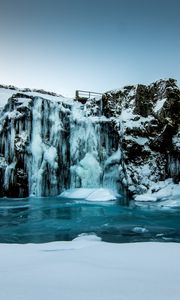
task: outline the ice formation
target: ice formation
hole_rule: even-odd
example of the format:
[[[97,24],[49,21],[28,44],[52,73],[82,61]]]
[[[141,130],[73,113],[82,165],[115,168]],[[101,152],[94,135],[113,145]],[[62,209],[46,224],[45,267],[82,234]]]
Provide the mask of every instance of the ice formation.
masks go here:
[[[136,195],[138,200],[158,200],[152,188],[153,184],[171,178],[177,186],[180,179],[180,166],[179,162],[180,138],[179,132],[180,94],[179,89],[173,79],[157,81],[149,86],[140,85],[123,87],[123,89],[105,93],[102,97],[102,102],[97,99],[90,99],[84,104],[71,99],[67,99],[62,96],[40,90],[19,89],[12,87],[0,86],[0,99],[2,106],[0,113],[0,196],[16,197],[37,196],[50,196],[57,195],[68,189],[80,188],[91,189],[107,188],[115,192],[125,191],[131,195]]]
[[[55,100],[47,94],[42,95],[37,93],[23,92],[14,91],[14,94],[10,97],[1,114],[1,130],[0,134],[1,140],[0,146],[1,160],[0,170],[1,174],[1,195],[18,197],[31,196],[50,196],[57,195],[69,188],[94,188],[102,187],[104,178],[108,183],[107,174],[105,167],[105,162],[118,151],[119,138],[117,138],[118,133],[114,136],[113,132],[114,130],[110,120],[106,118],[98,116],[88,115],[88,108],[70,99],[54,96]],[[118,189],[115,183],[113,188]]]

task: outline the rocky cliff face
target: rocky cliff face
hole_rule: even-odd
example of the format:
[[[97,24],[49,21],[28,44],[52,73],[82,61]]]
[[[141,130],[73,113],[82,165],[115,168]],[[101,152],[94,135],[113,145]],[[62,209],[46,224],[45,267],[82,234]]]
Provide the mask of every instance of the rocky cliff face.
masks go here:
[[[140,194],[146,192],[153,183],[171,177],[177,184],[180,179],[180,167],[179,163],[180,137],[179,125],[180,115],[180,91],[173,79],[161,80],[148,86],[141,85],[133,86],[127,86],[122,89],[105,93],[101,101],[97,99],[90,99],[83,105],[72,99],[67,99],[55,94],[42,91],[19,90],[13,87],[0,86],[0,101],[8,102],[0,111],[0,196],[17,197],[25,197],[30,195],[43,196],[56,195],[70,187],[91,187],[104,186],[112,188],[119,192],[121,190],[126,191],[130,194]]]
[[[103,104],[104,102],[104,114],[115,118],[120,124],[120,144],[122,155],[122,159],[120,169],[120,180],[130,193],[143,193],[147,191],[153,182],[161,181],[171,177],[176,184],[180,179],[180,167],[179,163],[180,155],[180,129],[180,91],[174,79],[161,80],[148,86],[143,85],[131,86],[127,86],[120,90],[109,92],[104,95]]]

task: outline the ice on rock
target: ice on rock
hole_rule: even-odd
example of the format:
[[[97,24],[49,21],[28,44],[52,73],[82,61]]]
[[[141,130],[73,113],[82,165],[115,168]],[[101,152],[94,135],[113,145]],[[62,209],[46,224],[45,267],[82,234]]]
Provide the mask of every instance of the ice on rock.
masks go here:
[[[109,157],[105,162],[105,166],[107,166],[115,163],[119,164],[121,159],[121,152],[119,148],[118,150]]]
[[[54,166],[58,167],[56,162],[57,156],[57,151],[55,147],[52,146],[48,148],[44,153],[44,160],[48,162],[51,167],[56,167]]]
[[[81,187],[98,187],[100,184],[100,179],[102,172],[100,165],[92,153],[86,153],[85,157],[80,161],[78,165],[74,166],[71,167],[71,172],[74,173],[74,176],[78,176],[80,180],[81,184]]]
[[[14,179],[12,178],[11,178],[13,174],[13,171],[16,165],[16,162],[12,162],[11,164],[7,166],[5,170],[4,183],[4,187],[7,191],[8,190],[10,182]]]
[[[85,106],[83,110],[79,104],[73,106],[72,113],[70,129],[70,138],[71,176],[71,188],[79,187],[80,188],[98,187],[102,186],[110,188],[117,190],[117,177],[119,176],[113,177],[112,171],[110,176],[108,178],[108,173],[110,169],[108,165],[114,166],[120,161],[120,150],[118,150],[118,138],[116,141],[114,146],[116,151],[109,146],[114,143],[113,139],[114,137],[109,134],[109,120],[103,117],[98,117],[88,116],[88,111]],[[117,168],[115,167],[115,172],[118,173]]]

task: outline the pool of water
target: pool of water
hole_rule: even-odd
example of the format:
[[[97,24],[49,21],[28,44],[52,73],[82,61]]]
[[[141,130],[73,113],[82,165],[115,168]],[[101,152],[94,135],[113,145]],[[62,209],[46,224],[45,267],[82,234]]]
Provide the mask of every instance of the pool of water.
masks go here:
[[[119,243],[126,242],[157,241],[172,242],[180,242],[180,207],[165,209],[155,206],[144,206],[140,207],[132,205],[128,206],[123,205],[118,202],[91,202],[80,200],[71,199],[69,200],[56,197],[51,198],[8,199],[4,198],[0,199],[0,243],[41,243],[53,241],[68,241],[73,239],[82,233],[90,234],[94,233],[101,237],[103,241]]]

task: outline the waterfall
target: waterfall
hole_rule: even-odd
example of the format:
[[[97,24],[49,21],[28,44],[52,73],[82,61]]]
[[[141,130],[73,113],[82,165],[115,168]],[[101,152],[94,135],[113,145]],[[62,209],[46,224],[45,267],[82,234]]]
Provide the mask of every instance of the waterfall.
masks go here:
[[[66,164],[68,167],[67,154],[68,151],[67,146],[67,141],[62,138],[65,130],[63,121],[65,120],[64,115],[62,116],[61,106],[57,103],[49,102],[40,98],[35,98],[32,113],[32,125],[31,148],[31,153],[32,157],[30,161],[29,172],[29,195],[42,196],[57,195],[61,189],[65,187],[66,183],[63,182],[66,178],[66,174],[64,180],[62,180],[62,173],[65,173]]]
[[[113,132],[113,127],[110,120],[107,119],[103,116],[88,116],[87,113],[86,106],[84,106],[84,110],[80,112],[77,107],[73,107],[70,133],[70,137],[71,175],[71,188],[78,187],[90,188],[97,187],[108,187],[117,191],[118,167],[114,168],[115,163],[120,162],[120,155],[116,155],[117,161],[114,161],[115,154],[120,153],[118,146],[119,138],[115,132]],[[113,171],[110,169],[113,164]]]
[[[119,137],[114,128],[113,120],[109,118],[99,115],[99,109],[94,107],[91,114],[87,104],[83,106],[79,103],[74,102],[72,106],[62,102],[55,102],[39,97],[25,97],[21,96],[21,98],[15,97],[10,99],[1,120],[1,128],[0,135],[1,141],[0,146],[1,160],[5,162],[1,167],[1,171],[3,186],[1,189],[1,195],[18,196],[54,196],[69,188],[90,187],[107,187],[118,190],[118,164],[120,160]],[[11,187],[12,192],[8,193]]]

